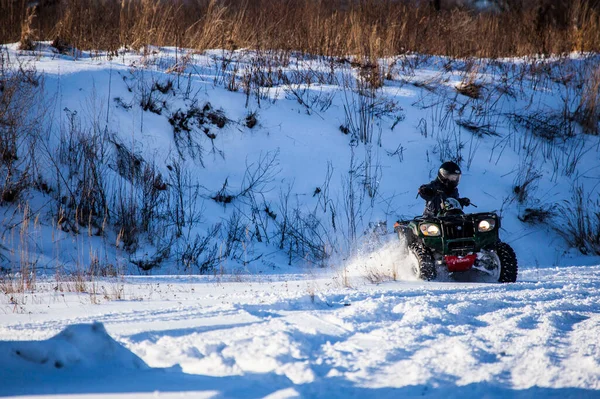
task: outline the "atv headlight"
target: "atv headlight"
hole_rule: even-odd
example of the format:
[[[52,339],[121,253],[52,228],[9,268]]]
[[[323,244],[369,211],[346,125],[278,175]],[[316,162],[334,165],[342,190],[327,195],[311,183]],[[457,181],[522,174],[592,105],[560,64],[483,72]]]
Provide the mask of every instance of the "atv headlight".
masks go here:
[[[424,223],[420,225],[420,229],[424,236],[440,236],[440,229],[436,224],[428,223]]]
[[[480,221],[478,225],[478,231],[481,232],[488,232],[494,229],[496,223],[494,219],[486,219],[481,221]]]

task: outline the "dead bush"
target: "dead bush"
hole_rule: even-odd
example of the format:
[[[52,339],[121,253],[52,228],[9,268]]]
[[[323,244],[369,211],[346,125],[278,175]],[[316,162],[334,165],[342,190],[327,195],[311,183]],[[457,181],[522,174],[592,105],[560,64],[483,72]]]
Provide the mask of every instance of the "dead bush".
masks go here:
[[[251,197],[255,195],[262,195],[271,188],[269,187],[279,172],[279,150],[274,151],[269,151],[260,155],[257,161],[252,163],[246,163],[246,169],[242,183],[238,192],[232,192],[228,187],[228,177],[224,182],[220,190],[210,197],[216,202],[226,205],[241,197]]]
[[[278,213],[273,220],[276,226],[276,230],[275,237],[279,243],[279,248],[287,252],[288,258],[288,264],[292,265],[292,262],[296,257],[314,265],[324,266],[326,261],[331,255],[334,247],[328,229],[316,215],[316,211],[303,211],[298,204],[294,205],[290,201],[292,187],[288,187],[287,191],[280,191],[280,200]],[[335,218],[333,211],[332,212],[332,218]]]
[[[101,235],[104,223],[108,215],[109,206],[106,185],[106,175],[108,171],[107,160],[110,140],[106,131],[96,126],[84,126],[76,111],[65,109],[67,117],[67,128],[62,131],[61,141],[55,153],[51,155],[54,163],[57,182],[56,198],[62,203],[65,214],[61,217],[81,226],[84,226],[92,230],[92,234]]]
[[[521,222],[534,225],[548,223],[552,218],[556,216],[556,205],[546,205],[544,206],[532,207],[528,207],[523,210],[518,216],[518,218]]]
[[[184,240],[181,248],[176,252],[177,261],[187,272],[196,271],[201,274],[205,274],[213,272],[221,259],[219,252],[219,247],[214,239],[219,233],[222,225],[218,224],[207,231],[204,236],[198,235],[192,240]],[[226,248],[231,248],[231,244]]]
[[[542,176],[540,172],[531,164],[527,164],[523,169],[519,170],[517,177],[514,182],[513,189],[513,193],[518,203],[524,204],[526,200],[530,198],[533,192],[537,189],[537,185],[538,181]]]
[[[36,10],[35,6],[27,8],[25,16],[21,24],[21,35],[18,46],[19,50],[27,51],[31,51],[35,49],[35,33],[32,27],[33,21],[36,16]]]
[[[41,80],[35,69],[25,64],[9,64],[8,55],[0,49],[0,202],[14,202],[19,198],[20,194],[31,186],[35,179],[34,172],[37,168],[38,159],[36,155],[37,145],[45,111],[42,104],[37,103],[39,94],[42,89]]]
[[[532,112],[528,114],[513,114],[509,115],[512,121],[518,125],[523,127],[529,131],[534,135],[549,141],[561,140],[565,140],[570,137],[573,137],[575,133],[573,126],[573,117],[568,113],[558,113],[541,110]]]
[[[73,47],[65,40],[59,36],[56,36],[53,41],[52,40],[51,46],[57,50],[59,54],[67,54],[73,51]]]
[[[600,110],[600,67],[597,67],[590,72],[588,77],[585,80],[579,106],[575,113],[578,121],[582,126],[586,133],[597,135],[599,134]]]
[[[595,196],[585,194],[583,187],[577,185],[573,190],[573,194],[571,199],[560,206],[560,222],[555,227],[557,231],[566,241],[570,246],[577,249],[583,254],[588,255],[592,254],[596,255],[600,255],[600,201]]]
[[[465,96],[469,97],[473,99],[477,99],[481,98],[481,93],[483,85],[473,82],[464,82],[456,86],[456,91]]]
[[[135,265],[141,270],[146,272],[157,268],[170,256],[171,252],[171,246],[172,242],[169,242],[168,245],[164,245],[157,249],[155,253],[149,256],[147,255],[143,257],[139,258],[131,258],[130,262]]]
[[[480,137],[489,136],[500,136],[493,128],[490,124],[480,124],[472,120],[466,119],[458,119],[456,121],[457,125],[462,127],[476,136]]]
[[[253,129],[257,124],[258,123],[257,118],[257,112],[250,112],[245,118],[244,122],[245,126],[249,128],[249,129]]]

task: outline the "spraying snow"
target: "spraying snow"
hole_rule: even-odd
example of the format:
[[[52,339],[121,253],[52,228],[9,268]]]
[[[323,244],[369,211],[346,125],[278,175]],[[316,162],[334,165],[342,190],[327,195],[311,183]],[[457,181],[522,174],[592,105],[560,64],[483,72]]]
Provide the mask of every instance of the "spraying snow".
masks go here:
[[[354,280],[360,279],[375,283],[386,281],[416,281],[417,278],[414,271],[417,260],[409,251],[405,241],[400,240],[395,235],[380,236],[376,239],[372,239],[361,246],[354,256],[349,259],[342,272]]]

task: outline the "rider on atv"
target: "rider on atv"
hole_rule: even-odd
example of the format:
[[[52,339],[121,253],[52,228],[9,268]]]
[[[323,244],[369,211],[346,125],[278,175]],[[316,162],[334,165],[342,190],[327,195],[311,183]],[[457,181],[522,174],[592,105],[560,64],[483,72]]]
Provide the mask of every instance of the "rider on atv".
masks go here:
[[[439,169],[437,179],[419,188],[419,195],[427,201],[423,216],[416,217],[411,220],[397,221],[394,227],[401,242],[408,246],[409,254],[415,260],[413,270],[418,278],[424,280],[436,280],[438,267],[454,275],[473,271],[484,273],[500,283],[516,282],[518,273],[518,264],[515,252],[508,244],[500,240],[499,232],[501,225],[501,218],[495,211],[465,214],[461,208],[472,204],[468,198],[460,198],[458,189],[461,173],[459,166],[453,162],[444,162]]]
[[[444,163],[439,167],[437,178],[428,184],[420,185],[418,193],[426,202],[425,208],[423,214],[424,217],[434,217],[440,212],[442,203],[449,198],[456,198],[462,207],[468,206],[472,203],[469,198],[459,198],[458,186],[461,175],[460,167],[454,162],[449,161]]]

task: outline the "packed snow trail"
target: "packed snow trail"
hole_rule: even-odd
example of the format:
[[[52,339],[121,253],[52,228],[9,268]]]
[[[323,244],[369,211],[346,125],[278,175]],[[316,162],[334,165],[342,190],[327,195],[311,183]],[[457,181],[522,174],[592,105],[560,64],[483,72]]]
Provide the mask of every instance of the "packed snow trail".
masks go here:
[[[39,294],[36,305],[31,305],[32,314],[1,314],[0,340],[48,339],[69,325],[102,321],[108,333],[152,368],[134,369],[103,365],[101,359],[86,359],[87,370],[78,363],[58,369],[31,362],[25,373],[1,373],[0,395],[68,394],[132,393],[134,398],[155,392],[187,392],[193,397],[329,397],[485,397],[600,397],[600,266],[533,270],[524,270],[517,284],[498,284],[400,281],[372,285],[353,279],[351,288],[340,285],[339,277],[316,276],[313,280],[291,275],[276,281],[249,277],[244,282],[211,282],[205,278],[127,278],[123,288],[131,300],[89,305],[65,298],[62,307]],[[27,342],[2,342],[2,349],[9,345],[16,349]]]

